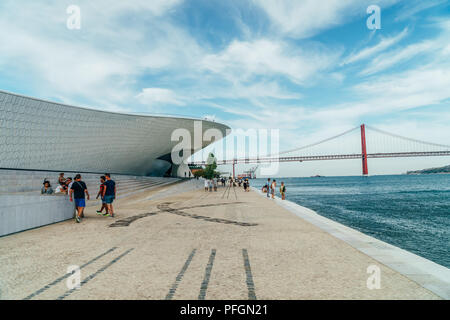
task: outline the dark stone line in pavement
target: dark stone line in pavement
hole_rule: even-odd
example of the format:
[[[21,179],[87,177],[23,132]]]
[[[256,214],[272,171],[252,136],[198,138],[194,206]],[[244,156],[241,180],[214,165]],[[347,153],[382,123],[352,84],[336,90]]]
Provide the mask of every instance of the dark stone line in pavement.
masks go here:
[[[227,224],[231,224],[235,225],[248,227],[249,226],[256,226],[259,224],[251,223],[247,223],[234,221],[220,218],[213,218],[205,216],[199,216],[194,214],[190,214],[182,211],[178,209],[170,208],[168,205],[172,203],[162,203],[157,206],[157,208],[164,212],[192,218],[206,221]],[[221,204],[217,204],[215,205],[219,205]]]
[[[166,212],[202,220],[213,222],[229,224],[234,224],[242,226],[256,226],[257,224],[244,223],[223,219],[207,217],[208,216],[198,216],[200,215],[186,213],[180,210],[187,209],[220,206],[234,204],[240,204],[244,202],[223,203],[211,204],[191,206],[189,207],[184,207],[177,209],[170,208],[169,206],[172,202],[166,202],[157,206],[160,211],[140,214],[132,216],[122,219],[118,220],[108,226],[111,227],[127,227],[133,222],[140,219],[158,214],[160,212]]]
[[[211,252],[207,266],[206,266],[204,278],[201,285],[200,292],[198,298],[200,300],[205,300],[207,288],[208,288],[211,273],[213,266],[216,253],[216,249],[212,249]]]
[[[243,256],[244,262],[244,266],[246,274],[246,282],[248,290],[248,299],[251,300],[256,300],[255,288],[251,269],[250,264],[248,253],[247,249],[242,249]]]
[[[183,277],[189,266],[195,254],[197,249],[193,249],[191,253],[187,259],[181,270],[177,276],[171,288],[170,288],[168,293],[165,299],[167,300],[171,300],[176,292],[176,290]]]
[[[80,287],[84,285],[101,273],[103,272],[112,265],[118,261],[123,257],[131,252],[135,248],[131,248],[126,251],[98,270],[97,271],[86,278],[80,283]],[[62,300],[66,298],[66,297],[70,295],[78,289],[74,288],[65,292],[65,293],[57,298],[57,300]]]
[[[156,215],[159,212],[151,212],[149,213],[141,214],[129,217],[119,220],[118,220],[113,223],[108,226],[110,227],[126,227],[130,225],[133,222],[139,219],[141,219],[150,216]]]
[[[71,273],[67,273],[50,283],[33,293],[23,299],[24,300],[29,300],[38,295],[62,281],[67,278],[71,275]],[[114,247],[101,254],[84,264],[80,267],[80,270],[96,261],[102,257],[117,249],[117,247]]]

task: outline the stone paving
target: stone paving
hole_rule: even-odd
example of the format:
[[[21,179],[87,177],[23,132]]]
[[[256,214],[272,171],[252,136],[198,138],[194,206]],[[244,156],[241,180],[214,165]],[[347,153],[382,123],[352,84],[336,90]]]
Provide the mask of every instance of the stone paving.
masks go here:
[[[93,206],[86,209],[86,218],[78,225],[72,220],[0,238],[0,299],[208,299],[440,299],[436,295],[397,272],[387,267],[278,205],[272,200],[261,197],[254,192],[245,192],[240,188],[221,188],[216,192],[206,192],[202,189],[176,194],[171,193],[169,186],[117,200],[115,204],[117,214],[115,218],[98,216]],[[380,270],[380,289],[367,289],[368,266],[377,266]],[[71,288],[79,273],[67,273],[70,266],[79,266],[80,288]]]

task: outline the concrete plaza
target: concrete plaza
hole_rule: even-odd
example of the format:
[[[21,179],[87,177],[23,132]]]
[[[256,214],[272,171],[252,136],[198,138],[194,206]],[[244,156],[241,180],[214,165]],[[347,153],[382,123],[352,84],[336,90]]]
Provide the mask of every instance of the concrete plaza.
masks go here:
[[[240,188],[219,188],[218,192],[206,192],[202,189],[179,193],[169,191],[173,188],[183,189],[183,184],[163,187],[115,201],[117,214],[115,218],[96,215],[97,207],[87,207],[84,221],[80,225],[71,220],[0,238],[0,299],[301,299],[440,299],[437,295],[404,276],[278,205],[272,200],[262,197],[255,192],[245,192]],[[367,289],[367,268],[372,265],[379,266],[381,273],[381,289]],[[79,289],[69,289],[66,282],[72,277],[66,269],[74,264],[81,268],[81,285]]]

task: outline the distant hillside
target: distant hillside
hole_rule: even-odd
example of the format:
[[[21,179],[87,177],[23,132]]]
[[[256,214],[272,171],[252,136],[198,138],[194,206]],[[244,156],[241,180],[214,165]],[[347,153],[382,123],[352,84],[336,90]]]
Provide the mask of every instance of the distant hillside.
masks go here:
[[[450,173],[450,165],[442,167],[425,169],[414,171],[408,171],[407,174],[427,174],[446,173]]]

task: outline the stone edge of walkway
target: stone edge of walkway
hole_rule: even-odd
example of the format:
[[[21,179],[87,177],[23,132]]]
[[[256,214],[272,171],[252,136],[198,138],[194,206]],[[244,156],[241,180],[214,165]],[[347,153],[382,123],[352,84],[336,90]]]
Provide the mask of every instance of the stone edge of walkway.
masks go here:
[[[288,200],[282,200],[277,196],[274,202],[299,217],[316,226],[330,235],[343,241],[364,254],[376,260],[395,271],[401,274],[437,295],[443,299],[450,300],[450,269],[405,250],[372,237],[320,215],[314,211]],[[253,187],[250,188],[261,196],[265,196],[261,191]]]

